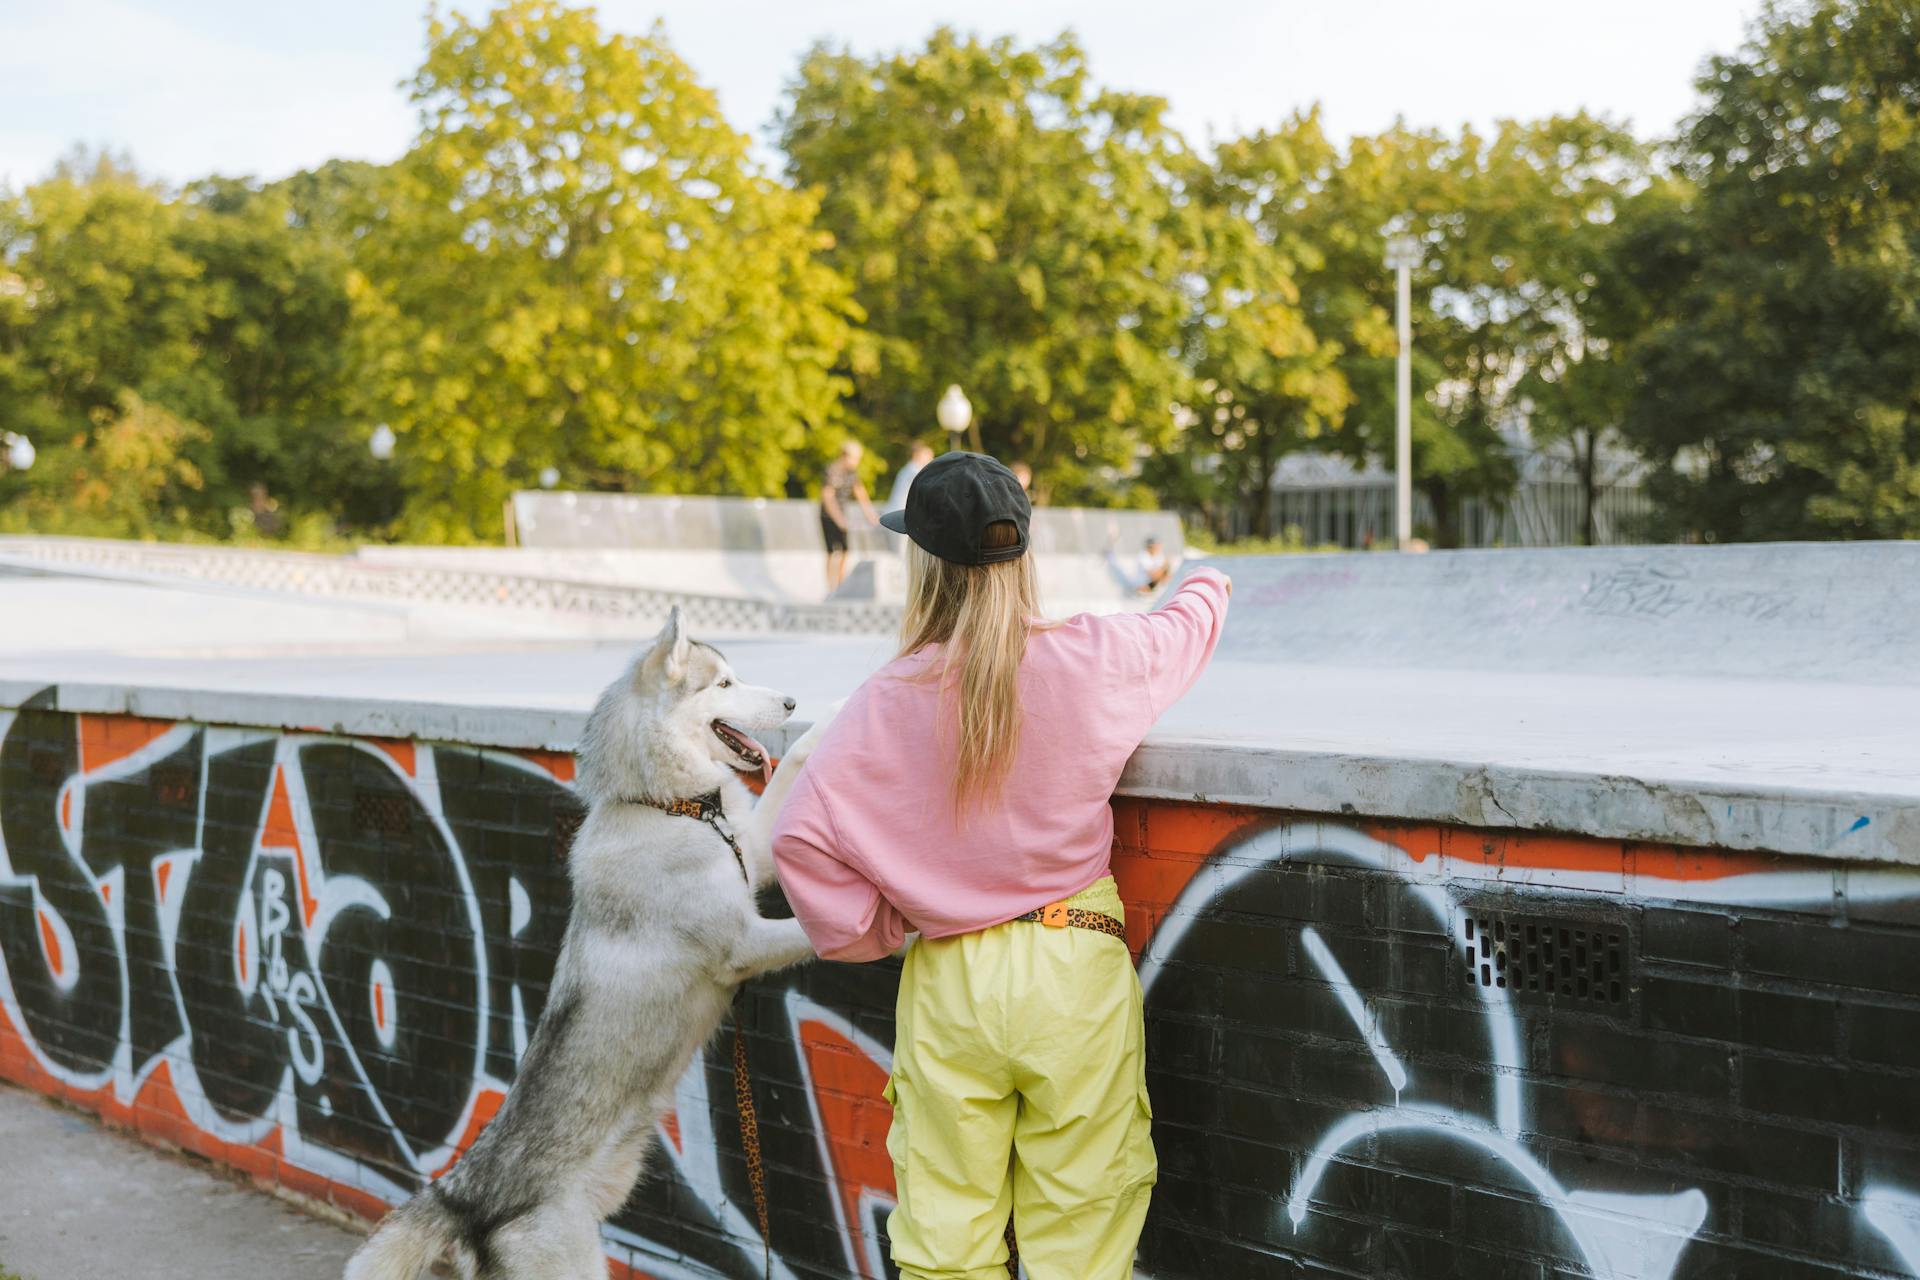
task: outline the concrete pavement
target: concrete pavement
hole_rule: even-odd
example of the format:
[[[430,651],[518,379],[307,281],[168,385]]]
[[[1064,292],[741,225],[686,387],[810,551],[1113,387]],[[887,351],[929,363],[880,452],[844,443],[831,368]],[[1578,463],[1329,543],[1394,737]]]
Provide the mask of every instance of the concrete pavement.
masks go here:
[[[362,1237],[215,1172],[199,1161],[164,1153],[35,1094],[0,1083],[0,1243],[0,1276],[12,1271],[23,1280],[85,1280],[138,1277],[145,1280],[335,1280]]]

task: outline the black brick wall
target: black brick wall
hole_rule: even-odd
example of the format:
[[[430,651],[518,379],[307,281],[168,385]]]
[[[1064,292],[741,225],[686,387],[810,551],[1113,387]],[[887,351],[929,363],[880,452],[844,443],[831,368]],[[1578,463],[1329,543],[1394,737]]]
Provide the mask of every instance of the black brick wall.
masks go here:
[[[1116,859],[1147,999],[1150,1082],[1162,1171],[1138,1266],[1149,1277],[1727,1277],[1902,1276],[1920,1273],[1920,872],[1560,839],[1319,820],[1120,800]],[[568,908],[564,856],[579,815],[565,762],[448,744],[398,744],[21,711],[6,720],[0,748],[0,1075],[83,1100],[112,1118],[366,1212],[417,1187],[511,1082],[520,1047],[538,1016]],[[741,999],[771,1180],[774,1250],[797,1277],[885,1276],[885,1079],[897,965],[815,965],[748,988]],[[643,1274],[760,1274],[726,1052],[709,1052],[686,1083],[654,1167],[608,1232],[610,1252]],[[1580,997],[1539,981],[1541,929],[1608,936],[1617,997]],[[274,1162],[232,1136],[285,1110],[308,1157]],[[1504,922],[1497,948],[1465,936],[1466,920]],[[1497,949],[1510,985],[1481,985]]]

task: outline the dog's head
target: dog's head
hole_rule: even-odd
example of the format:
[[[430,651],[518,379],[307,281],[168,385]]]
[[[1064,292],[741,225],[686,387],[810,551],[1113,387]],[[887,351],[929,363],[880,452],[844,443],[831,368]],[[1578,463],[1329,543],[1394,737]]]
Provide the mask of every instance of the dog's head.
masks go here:
[[[588,720],[581,744],[577,789],[592,803],[620,797],[667,801],[709,793],[737,771],[762,772],[768,764],[768,752],[754,735],[776,728],[791,715],[795,700],[773,689],[742,683],[718,649],[689,637],[680,608],[675,605],[661,633],[602,694]]]

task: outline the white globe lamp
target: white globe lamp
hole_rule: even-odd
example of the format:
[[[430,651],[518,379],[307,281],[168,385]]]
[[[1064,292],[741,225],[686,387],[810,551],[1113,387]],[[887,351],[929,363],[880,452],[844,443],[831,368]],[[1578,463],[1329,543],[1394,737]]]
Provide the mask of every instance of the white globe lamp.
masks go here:
[[[952,438],[952,448],[958,449],[962,435],[970,425],[972,417],[972,405],[957,384],[951,384],[945,391],[936,406],[936,421]]]

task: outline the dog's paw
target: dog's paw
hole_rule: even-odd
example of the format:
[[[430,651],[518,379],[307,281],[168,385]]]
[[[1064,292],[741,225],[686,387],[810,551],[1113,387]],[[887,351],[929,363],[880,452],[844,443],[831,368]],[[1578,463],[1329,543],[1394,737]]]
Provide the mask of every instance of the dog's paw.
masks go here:
[[[803,931],[799,936],[790,940],[788,950],[780,967],[784,968],[818,959],[817,949]]]
[[[737,945],[731,968],[730,980],[735,984],[815,958],[816,952],[799,922],[793,918],[773,919],[760,918],[752,922],[746,935]]]
[[[846,702],[844,698],[831,704],[788,749],[781,761],[783,767],[790,763],[795,770],[802,765],[818,744],[819,740],[843,708]]]

